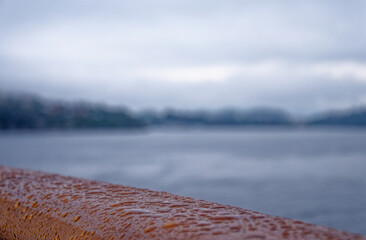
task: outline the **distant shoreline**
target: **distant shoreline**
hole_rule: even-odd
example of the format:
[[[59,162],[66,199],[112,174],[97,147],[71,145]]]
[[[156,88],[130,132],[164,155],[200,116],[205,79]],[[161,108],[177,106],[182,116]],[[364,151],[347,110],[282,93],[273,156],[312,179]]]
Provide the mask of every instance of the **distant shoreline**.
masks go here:
[[[141,129],[155,127],[162,127],[169,128],[173,127],[184,128],[227,128],[240,127],[281,128],[316,128],[321,127],[344,128],[362,128],[366,127],[366,108],[351,109],[344,111],[322,113],[304,118],[298,119],[293,117],[288,113],[281,109],[269,108],[256,108],[244,110],[236,109],[222,109],[214,111],[202,110],[184,110],[168,109],[164,111],[157,111],[153,110],[137,112],[133,112],[124,107],[112,107],[107,105],[84,102],[75,103],[55,102],[30,96],[8,95],[4,95],[0,94],[0,130],[45,130],[47,131],[58,130],[66,131],[80,129],[109,129],[113,130],[118,129]]]
[[[274,132],[278,131],[283,132],[298,132],[296,131],[305,132],[352,132],[357,131],[366,132],[366,126],[324,126],[293,126],[289,125],[285,126],[270,126],[268,125],[258,126],[249,125],[233,126],[179,126],[150,126],[142,128],[85,128],[63,129],[53,128],[55,129],[0,129],[0,136],[15,135],[52,134],[63,134],[67,135],[88,134],[96,135],[100,134],[125,135],[141,135],[148,134],[151,132],[173,133],[174,132],[215,132],[219,131],[226,132],[231,132],[235,131],[239,133],[242,132]]]

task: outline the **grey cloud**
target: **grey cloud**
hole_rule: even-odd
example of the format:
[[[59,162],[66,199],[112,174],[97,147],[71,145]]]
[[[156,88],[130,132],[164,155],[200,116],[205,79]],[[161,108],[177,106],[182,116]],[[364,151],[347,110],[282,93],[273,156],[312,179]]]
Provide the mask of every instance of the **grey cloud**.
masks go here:
[[[250,1],[118,1],[91,2],[79,1],[37,1],[33,2],[25,1],[16,1],[20,4],[15,4],[10,1],[3,1],[2,6],[2,29],[12,25],[11,33],[16,28],[25,25],[36,30],[38,26],[44,26],[57,27],[57,23],[64,22],[77,23],[81,21],[101,22],[107,26],[113,23],[121,24],[120,30],[117,26],[115,31],[120,31],[127,39],[135,34],[131,29],[136,29],[142,31],[138,37],[145,38],[146,42],[131,47],[142,48],[146,58],[157,58],[165,64],[174,61],[181,63],[188,62],[197,63],[213,60],[219,61],[257,59],[279,57],[298,59],[320,59],[339,58],[365,59],[365,54],[359,50],[365,47],[366,33],[361,30],[366,28],[366,5],[364,1],[283,1],[279,2],[267,1],[254,3]],[[95,28],[95,35],[103,36],[103,29]],[[124,29],[125,24],[132,27]]]
[[[247,107],[272,104],[297,112],[307,112],[333,106],[358,104],[364,100],[365,84],[346,79],[342,82],[317,78],[306,79],[302,76],[289,76],[285,79],[268,78],[267,82],[257,83],[259,79],[249,78],[227,79],[221,83],[168,83],[163,81],[133,78],[123,73],[131,68],[182,66],[199,66],[227,64],[241,64],[245,62],[278,59],[288,61],[308,63],[326,61],[340,61],[349,60],[362,62],[366,61],[366,16],[366,2],[361,0],[343,1],[324,0],[294,1],[221,1],[198,0],[176,1],[161,0],[157,1],[49,1],[45,0],[29,1],[24,0],[0,2],[0,88],[11,90],[35,92],[45,96],[70,99],[87,99],[125,104],[134,108],[175,106],[180,107],[219,107],[230,106]],[[284,81],[288,87],[278,87],[278,81]]]

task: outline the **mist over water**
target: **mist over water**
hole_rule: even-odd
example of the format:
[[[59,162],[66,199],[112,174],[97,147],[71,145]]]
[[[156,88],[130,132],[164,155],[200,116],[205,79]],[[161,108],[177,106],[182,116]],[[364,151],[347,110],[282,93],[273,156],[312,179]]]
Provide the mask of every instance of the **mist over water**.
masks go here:
[[[366,168],[366,129],[350,128],[327,129],[257,128],[238,128],[163,129],[152,129],[136,131],[120,131],[110,130],[84,131],[4,132],[0,133],[0,165],[19,167],[56,173],[169,192],[235,206],[336,228],[352,232],[366,234],[366,176],[364,172]]]

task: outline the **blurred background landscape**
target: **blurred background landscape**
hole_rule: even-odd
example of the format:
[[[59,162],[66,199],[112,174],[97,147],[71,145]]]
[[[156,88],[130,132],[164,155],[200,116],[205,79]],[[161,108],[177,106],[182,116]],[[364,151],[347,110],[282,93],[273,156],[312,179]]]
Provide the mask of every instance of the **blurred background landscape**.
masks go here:
[[[30,95],[12,95],[0,94],[0,129],[6,130],[23,129],[57,129],[114,128],[123,128],[166,127],[185,127],[254,126],[311,127],[320,126],[355,127],[366,127],[366,107],[351,108],[343,111],[326,111],[321,113],[317,113],[304,117],[293,117],[287,112],[281,109],[259,107],[245,110],[237,108],[229,108],[214,110],[182,110],[178,109],[154,110],[149,110],[133,112],[125,107],[121,106],[111,106],[87,102],[73,102],[69,103],[60,101],[51,101]]]
[[[366,2],[361,0],[343,1],[216,1],[199,0],[191,1],[113,1],[48,1],[2,0],[0,6],[0,165],[28,168],[174,193],[323,225],[366,235],[366,51]]]

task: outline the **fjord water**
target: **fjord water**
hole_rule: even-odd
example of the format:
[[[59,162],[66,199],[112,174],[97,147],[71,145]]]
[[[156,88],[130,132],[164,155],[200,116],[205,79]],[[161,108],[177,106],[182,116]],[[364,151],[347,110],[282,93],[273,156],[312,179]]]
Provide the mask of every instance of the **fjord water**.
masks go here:
[[[279,128],[275,129],[235,128],[209,129],[156,129],[133,132],[109,130],[87,131],[19,132],[0,132],[0,165],[33,169],[151,189],[171,192],[178,194],[241,207],[283,217],[288,217],[352,232],[366,234],[366,129],[295,129]]]

